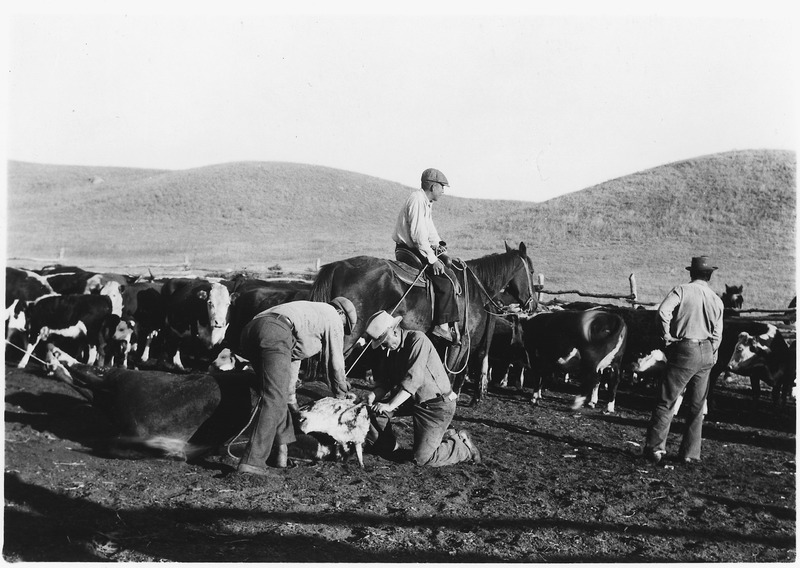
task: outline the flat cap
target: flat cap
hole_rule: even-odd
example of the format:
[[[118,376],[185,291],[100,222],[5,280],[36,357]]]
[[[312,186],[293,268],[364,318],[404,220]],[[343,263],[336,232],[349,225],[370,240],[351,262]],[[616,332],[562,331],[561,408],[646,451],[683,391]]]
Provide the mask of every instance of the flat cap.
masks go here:
[[[449,186],[448,180],[442,172],[434,168],[428,168],[422,173],[421,180],[423,182],[432,182],[441,183],[442,185]]]

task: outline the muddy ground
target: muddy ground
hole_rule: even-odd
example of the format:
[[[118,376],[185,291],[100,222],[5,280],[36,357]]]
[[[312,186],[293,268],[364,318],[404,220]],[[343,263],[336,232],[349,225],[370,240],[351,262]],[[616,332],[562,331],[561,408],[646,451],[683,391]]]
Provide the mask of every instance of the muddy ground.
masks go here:
[[[494,389],[482,405],[471,409],[468,395],[463,393],[453,425],[471,430],[484,455],[484,462],[430,470],[366,455],[364,471],[356,461],[301,463],[274,481],[234,474],[235,458],[215,455],[192,464],[165,459],[123,460],[100,457],[89,450],[98,438],[110,433],[110,421],[67,386],[38,372],[6,369],[4,558],[8,561],[447,562],[689,562],[790,562],[796,559],[795,403],[775,408],[764,394],[757,404],[749,400],[749,387],[741,380],[718,390],[717,407],[704,428],[703,462],[692,467],[668,460],[664,466],[652,466],[635,457],[643,440],[653,392],[627,389],[620,393],[613,416],[596,409],[570,410],[575,387],[564,383],[549,391],[540,407],[531,407],[527,395],[512,389]],[[398,430],[407,446],[411,439],[410,418],[400,418]],[[668,448],[674,456],[683,424],[677,418]]]

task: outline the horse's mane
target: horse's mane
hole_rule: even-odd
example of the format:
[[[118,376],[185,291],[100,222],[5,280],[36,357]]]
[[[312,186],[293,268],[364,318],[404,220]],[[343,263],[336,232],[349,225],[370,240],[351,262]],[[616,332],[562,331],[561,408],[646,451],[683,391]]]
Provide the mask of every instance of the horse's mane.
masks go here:
[[[502,253],[493,253],[486,256],[475,259],[468,260],[467,264],[473,271],[480,281],[485,282],[493,281],[499,277],[507,275],[509,270],[513,269],[515,265],[513,258],[520,255],[516,249]]]

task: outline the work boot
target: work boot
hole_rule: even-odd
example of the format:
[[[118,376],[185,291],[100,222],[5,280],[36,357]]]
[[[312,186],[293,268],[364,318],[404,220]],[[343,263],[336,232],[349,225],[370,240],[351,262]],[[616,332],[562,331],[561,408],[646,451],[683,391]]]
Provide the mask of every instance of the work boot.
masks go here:
[[[261,476],[266,477],[270,477],[274,478],[281,477],[281,474],[276,471],[273,471],[272,468],[265,467],[261,467],[244,463],[240,463],[237,468],[237,473],[241,473]]]
[[[436,325],[432,331],[432,335],[440,338],[450,343],[454,341],[450,329],[449,325],[445,323],[445,324]]]
[[[459,327],[457,323],[456,323],[452,325],[452,343],[455,345],[461,345],[461,336]]]
[[[482,458],[481,453],[477,447],[473,442],[470,435],[469,431],[465,430],[461,430],[458,434],[464,444],[466,445],[470,452],[472,459],[473,463],[479,464],[482,462]]]

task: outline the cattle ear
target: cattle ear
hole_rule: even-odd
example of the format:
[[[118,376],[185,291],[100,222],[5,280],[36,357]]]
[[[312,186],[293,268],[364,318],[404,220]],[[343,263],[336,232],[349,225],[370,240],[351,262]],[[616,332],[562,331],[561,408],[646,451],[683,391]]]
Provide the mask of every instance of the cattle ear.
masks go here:
[[[524,257],[527,254],[526,249],[526,245],[521,241],[519,245],[519,251],[520,255]]]
[[[508,254],[509,251],[510,253],[512,249],[508,246],[507,242],[504,239],[504,244],[505,250]]]

